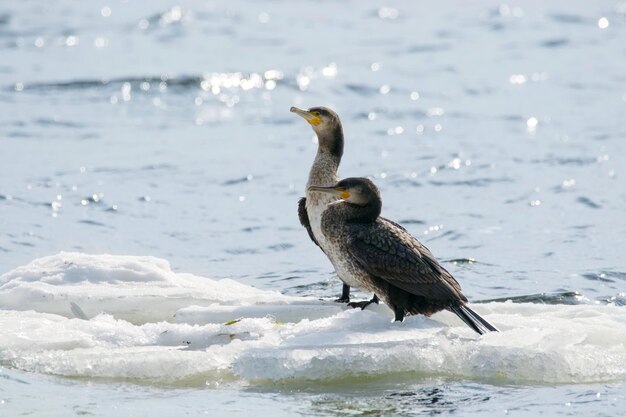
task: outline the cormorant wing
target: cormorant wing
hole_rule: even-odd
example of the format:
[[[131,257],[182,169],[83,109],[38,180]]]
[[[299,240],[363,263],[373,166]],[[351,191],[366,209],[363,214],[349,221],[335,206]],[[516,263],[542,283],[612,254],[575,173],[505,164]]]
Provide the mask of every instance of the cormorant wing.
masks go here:
[[[461,287],[448,271],[440,265],[429,250],[403,228],[386,219],[380,217],[373,223],[354,223],[348,225],[349,229],[347,244],[349,253],[354,257],[363,269],[372,275],[406,291],[416,295],[432,299],[444,300],[467,301],[461,292]]]
[[[306,207],[306,198],[302,197],[298,203],[298,215],[301,225],[305,227],[311,240],[321,249],[312,231]]]

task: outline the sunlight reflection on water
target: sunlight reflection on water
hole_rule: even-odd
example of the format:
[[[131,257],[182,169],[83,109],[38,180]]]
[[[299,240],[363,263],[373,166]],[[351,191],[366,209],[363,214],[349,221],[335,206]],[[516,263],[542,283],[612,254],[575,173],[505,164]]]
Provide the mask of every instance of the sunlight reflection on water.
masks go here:
[[[510,4],[492,2],[470,8],[457,1],[429,4],[327,3],[305,8],[296,3],[157,2],[148,5],[129,2],[101,4],[6,3],[0,12],[0,174],[0,216],[5,235],[0,241],[0,273],[59,250],[155,255],[169,260],[175,268],[209,276],[232,277],[248,284],[289,293],[327,297],[336,296],[340,287],[326,260],[299,225],[295,212],[317,144],[311,129],[289,113],[290,106],[329,105],[339,112],[344,124],[346,147],[340,175],[369,175],[380,185],[386,217],[399,220],[415,235],[420,237],[456,276],[471,300],[542,295],[533,302],[547,302],[555,293],[578,292],[578,303],[623,303],[625,288],[623,252],[626,149],[624,67],[623,62],[626,3],[577,1],[564,4]],[[557,394],[545,388],[511,389],[485,383],[421,381],[410,375],[412,388],[395,389],[396,380],[348,389],[355,398],[345,401],[334,390],[307,396],[307,407],[322,415],[385,409],[391,414],[428,413],[424,403],[434,398],[447,405],[466,394],[468,414],[492,414],[505,409],[563,411],[570,415],[586,415],[582,400],[604,390],[599,400],[609,411],[618,403],[620,387],[559,387]],[[298,395],[235,390],[211,393],[226,403],[251,396],[253,406],[265,407],[280,398],[286,414],[301,407]],[[78,386],[35,379],[32,383],[48,392],[61,391],[73,398]],[[115,398],[116,387],[100,385],[103,398]],[[378,388],[374,401],[365,398]],[[443,383],[438,395],[428,394]]]

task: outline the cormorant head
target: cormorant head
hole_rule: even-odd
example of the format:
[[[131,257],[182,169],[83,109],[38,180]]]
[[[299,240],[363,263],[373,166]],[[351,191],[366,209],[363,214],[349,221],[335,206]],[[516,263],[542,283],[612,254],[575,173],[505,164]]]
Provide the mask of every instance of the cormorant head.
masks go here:
[[[332,110],[328,108],[319,106],[321,107],[313,107],[307,110],[300,109],[296,107],[291,107],[290,111],[304,118],[312,127],[315,132],[319,134],[327,131],[330,132],[334,131],[339,126],[340,128],[341,123],[338,115]]]
[[[336,154],[341,157],[343,150],[343,130],[339,116],[332,110],[326,107],[313,107],[307,110],[300,109],[296,107],[291,107],[290,111],[304,118],[311,126],[317,135],[320,148],[327,148],[332,154]]]
[[[361,177],[354,177],[341,180],[336,185],[327,187],[315,186],[310,186],[308,191],[318,191],[333,194],[347,202],[359,206],[365,206],[373,204],[379,207],[383,204],[382,203],[379,191],[376,185],[369,179]]]

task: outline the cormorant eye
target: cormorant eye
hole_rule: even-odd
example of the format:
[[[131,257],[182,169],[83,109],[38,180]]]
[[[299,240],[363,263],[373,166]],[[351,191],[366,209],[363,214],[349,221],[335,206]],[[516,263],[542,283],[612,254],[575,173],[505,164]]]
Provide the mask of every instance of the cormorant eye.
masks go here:
[[[320,113],[316,111],[310,113],[313,114],[311,115],[318,117],[320,116]]]

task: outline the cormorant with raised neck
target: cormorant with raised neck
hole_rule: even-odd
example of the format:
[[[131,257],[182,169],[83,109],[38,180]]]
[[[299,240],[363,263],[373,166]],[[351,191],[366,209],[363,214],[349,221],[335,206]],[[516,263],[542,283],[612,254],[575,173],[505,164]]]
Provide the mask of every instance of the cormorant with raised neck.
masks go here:
[[[337,256],[328,246],[325,237],[321,230],[321,220],[323,212],[329,204],[338,199],[333,195],[309,191],[310,186],[328,186],[336,184],[338,180],[337,171],[344,151],[344,137],[342,124],[338,115],[331,109],[324,107],[312,107],[307,110],[291,107],[290,111],[302,117],[310,124],[318,138],[318,148],[316,156],[311,167],[307,184],[306,197],[301,198],[298,203],[298,214],[300,222],[306,229],[312,241],[321,248],[330,260],[343,284],[341,297],[336,301],[349,303],[350,306],[363,308],[371,302],[379,302],[375,295],[371,301],[366,302],[350,303],[350,286],[357,284],[350,280],[350,277],[344,277],[336,268]]]

